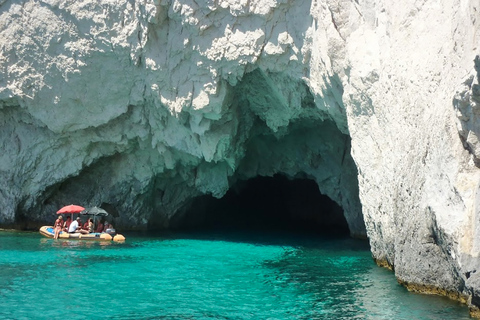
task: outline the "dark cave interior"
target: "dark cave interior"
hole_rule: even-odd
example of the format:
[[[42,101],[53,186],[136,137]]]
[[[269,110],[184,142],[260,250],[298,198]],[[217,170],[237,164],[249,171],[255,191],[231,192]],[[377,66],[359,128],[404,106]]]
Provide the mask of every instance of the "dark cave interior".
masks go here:
[[[349,229],[341,207],[327,196],[321,194],[315,181],[308,179],[289,179],[282,175],[278,174],[273,177],[257,177],[244,181],[238,181],[220,200],[208,195],[195,198],[184,213],[172,221],[174,229],[185,230],[243,230],[266,231],[280,231],[306,234],[349,235]]]

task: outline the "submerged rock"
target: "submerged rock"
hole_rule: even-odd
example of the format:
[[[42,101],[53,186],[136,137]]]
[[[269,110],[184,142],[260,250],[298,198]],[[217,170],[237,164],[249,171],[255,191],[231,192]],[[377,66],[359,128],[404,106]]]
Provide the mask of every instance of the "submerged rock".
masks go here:
[[[260,176],[282,175],[289,178],[307,178],[316,182],[320,191],[342,207],[351,235],[368,236],[375,260],[394,269],[397,277],[412,287],[436,288],[436,293],[453,292],[477,304],[480,288],[476,273],[480,251],[478,195],[480,147],[477,109],[479,101],[478,48],[480,41],[478,5],[475,1],[407,2],[305,1],[261,1],[251,2],[174,0],[149,2],[38,1],[3,0],[0,5],[0,224],[32,227],[52,220],[52,213],[65,204],[100,205],[112,213],[117,229],[167,228],[191,208],[194,199],[207,194],[220,199],[235,183]]]

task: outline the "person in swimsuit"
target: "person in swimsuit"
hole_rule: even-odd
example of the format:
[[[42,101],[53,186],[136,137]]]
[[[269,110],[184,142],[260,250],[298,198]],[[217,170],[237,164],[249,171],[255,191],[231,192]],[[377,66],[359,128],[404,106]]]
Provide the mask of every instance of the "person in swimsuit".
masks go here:
[[[87,219],[87,221],[83,224],[82,228],[83,230],[87,230],[88,232],[89,228],[89,219]]]
[[[94,225],[93,220],[94,219],[90,218],[88,220],[88,231],[89,233],[93,233],[94,231]]]
[[[104,226],[102,222],[102,220],[100,220],[97,227],[96,232],[98,233],[102,233],[103,231]]]
[[[69,216],[67,216],[66,220],[63,227],[63,231],[68,232],[69,227],[72,222],[71,217]]]
[[[54,227],[54,239],[58,239],[59,234],[62,230],[63,224],[63,217],[60,215],[55,222]]]

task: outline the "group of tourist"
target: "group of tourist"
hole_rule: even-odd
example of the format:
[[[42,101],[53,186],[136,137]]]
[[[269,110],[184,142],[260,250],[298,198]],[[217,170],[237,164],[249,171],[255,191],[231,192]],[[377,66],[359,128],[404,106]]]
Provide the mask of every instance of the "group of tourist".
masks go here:
[[[105,221],[105,222],[100,221],[95,229],[94,223],[92,218],[87,219],[87,220],[82,226],[82,219],[78,216],[73,222],[70,216],[67,217],[66,221],[63,221],[61,214],[55,222],[54,227],[54,239],[58,239],[58,237],[61,231],[72,233],[80,233],[84,234],[93,233],[101,233],[105,232],[109,233],[113,229],[112,225]]]

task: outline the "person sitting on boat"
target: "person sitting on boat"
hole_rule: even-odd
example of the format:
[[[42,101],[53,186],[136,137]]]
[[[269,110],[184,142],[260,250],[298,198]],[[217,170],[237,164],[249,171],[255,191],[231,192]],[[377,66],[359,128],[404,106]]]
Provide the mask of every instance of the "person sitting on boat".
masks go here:
[[[88,218],[84,224],[83,224],[82,228],[83,230],[87,230],[88,232],[89,228],[89,220]]]
[[[55,227],[54,232],[54,239],[58,239],[59,234],[62,230],[63,222],[63,217],[60,215],[55,222],[54,227]]]
[[[79,222],[81,222],[81,218],[79,217],[71,223],[68,230],[69,233],[75,233],[79,227]]]
[[[104,229],[104,226],[101,219],[98,224],[97,229],[95,231],[98,233],[102,233]]]
[[[103,232],[111,234],[114,234],[115,232],[115,230],[112,224],[110,224],[107,222],[105,222],[104,228]]]
[[[94,225],[93,220],[94,219],[90,218],[88,220],[88,231],[89,233],[93,233],[94,231]]]
[[[70,216],[67,216],[66,220],[63,226],[63,231],[68,232],[69,227],[72,222],[72,221]]]
[[[81,233],[85,234],[89,232],[86,230],[82,230],[81,225],[82,222],[80,217],[77,217],[77,219],[71,223],[69,228],[68,231],[70,233]]]

